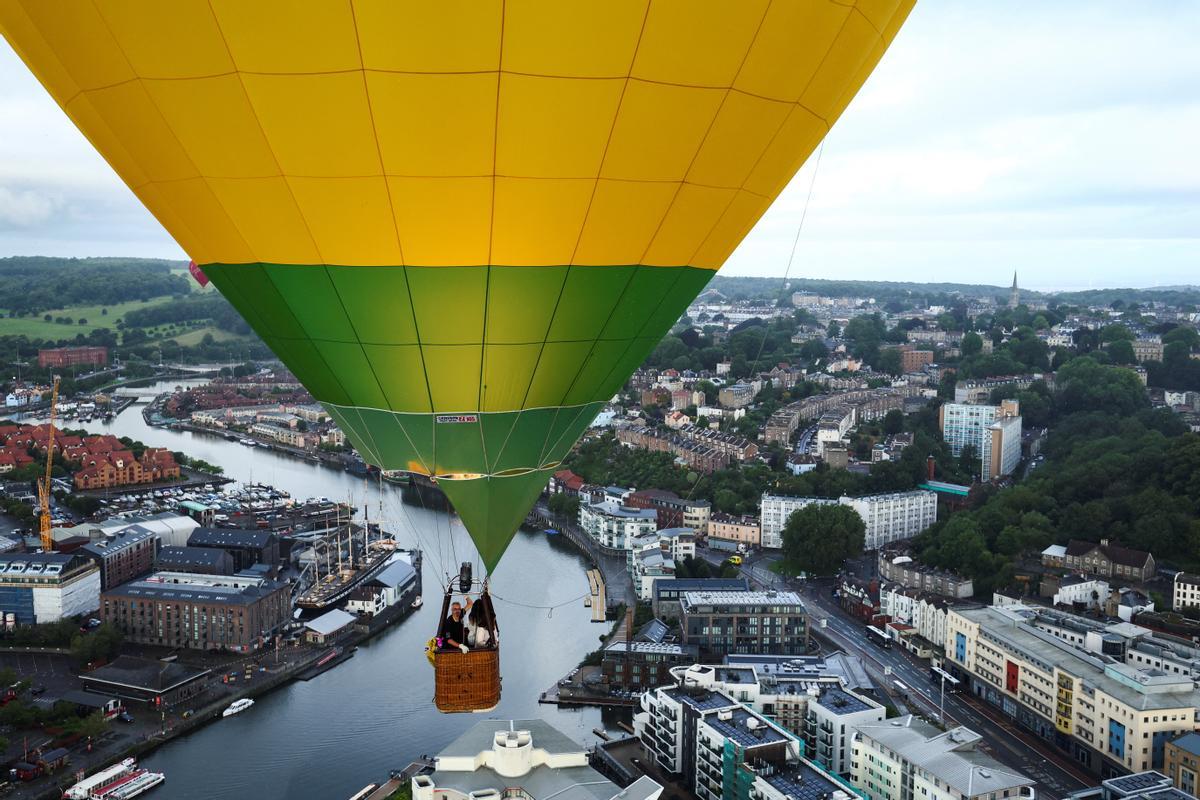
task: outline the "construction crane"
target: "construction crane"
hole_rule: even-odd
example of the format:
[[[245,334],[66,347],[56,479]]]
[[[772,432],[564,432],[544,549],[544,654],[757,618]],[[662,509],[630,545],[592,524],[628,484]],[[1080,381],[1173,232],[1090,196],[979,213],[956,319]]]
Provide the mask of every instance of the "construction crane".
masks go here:
[[[60,377],[56,375],[53,382],[50,405],[49,428],[47,443],[45,472],[43,477],[38,480],[38,496],[40,508],[39,527],[42,551],[47,552],[54,550],[52,532],[50,502],[52,483],[52,470],[55,430],[54,425],[56,413]]]

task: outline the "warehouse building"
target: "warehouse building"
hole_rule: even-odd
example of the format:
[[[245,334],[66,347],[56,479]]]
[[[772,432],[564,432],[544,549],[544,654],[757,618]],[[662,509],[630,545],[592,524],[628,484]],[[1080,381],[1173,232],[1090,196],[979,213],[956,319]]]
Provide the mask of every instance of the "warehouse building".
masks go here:
[[[102,596],[101,619],[122,631],[127,641],[135,643],[208,650],[218,648],[239,652],[252,652],[266,646],[271,638],[290,618],[291,606],[289,585],[262,577],[211,575],[176,572],[158,572],[147,577],[105,591]]]

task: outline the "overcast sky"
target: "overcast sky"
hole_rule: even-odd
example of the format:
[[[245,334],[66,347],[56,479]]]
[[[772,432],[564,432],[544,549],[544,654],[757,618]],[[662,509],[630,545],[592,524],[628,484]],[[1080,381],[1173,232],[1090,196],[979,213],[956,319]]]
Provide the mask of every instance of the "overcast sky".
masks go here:
[[[1200,1],[1094,2],[921,0],[864,89],[828,137],[814,184],[811,160],[726,265],[724,273],[783,276],[810,183],[813,195],[791,275],[803,277],[1009,284],[1014,269],[1029,288],[1073,288],[1200,283]],[[180,250],[84,140],[6,45],[0,44],[0,254],[183,256]]]

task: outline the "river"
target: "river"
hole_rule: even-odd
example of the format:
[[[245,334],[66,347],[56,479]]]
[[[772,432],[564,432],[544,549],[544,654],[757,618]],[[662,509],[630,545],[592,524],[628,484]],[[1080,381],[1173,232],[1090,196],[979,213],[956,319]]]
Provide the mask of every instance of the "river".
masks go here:
[[[300,498],[314,496],[353,500],[359,507],[369,495],[372,519],[379,518],[380,497],[385,528],[392,530],[401,546],[416,546],[427,552],[423,570],[426,604],[407,619],[361,647],[352,659],[309,682],[296,682],[258,699],[252,710],[217,722],[165,745],[144,760],[145,766],[165,773],[168,781],[153,793],[158,798],[209,800],[213,798],[344,798],[426,753],[435,753],[483,717],[439,714],[433,706],[433,674],[422,650],[440,615],[439,583],[444,583],[441,570],[466,559],[480,562],[464,530],[445,515],[400,503],[400,490],[387,484],[379,486],[343,472],[217,437],[147,427],[136,404],[111,421],[82,424],[66,420],[65,426],[135,438],[147,444],[182,451],[223,467],[229,478],[273,484]],[[491,579],[500,626],[503,690],[501,705],[488,716],[509,719],[542,717],[582,744],[594,742],[593,727],[616,730],[617,714],[590,709],[568,711],[537,703],[538,696],[595,649],[609,626],[590,623],[590,613],[581,599],[588,592],[584,561],[571,546],[540,534],[519,532]],[[155,385],[165,391],[178,384]]]

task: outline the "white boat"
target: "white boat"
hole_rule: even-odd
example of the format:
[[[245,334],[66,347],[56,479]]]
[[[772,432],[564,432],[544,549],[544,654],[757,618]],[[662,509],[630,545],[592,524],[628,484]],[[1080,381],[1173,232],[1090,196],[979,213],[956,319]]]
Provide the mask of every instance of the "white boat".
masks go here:
[[[418,595],[412,603],[412,608],[417,609],[421,608],[423,604],[423,598]]]
[[[228,717],[246,710],[254,704],[254,699],[243,698],[236,701],[222,712],[222,717]]]
[[[149,771],[138,767],[135,759],[129,758],[100,771],[88,778],[82,780],[65,791],[63,797],[69,800],[126,800],[140,795],[165,781],[165,775]]]

